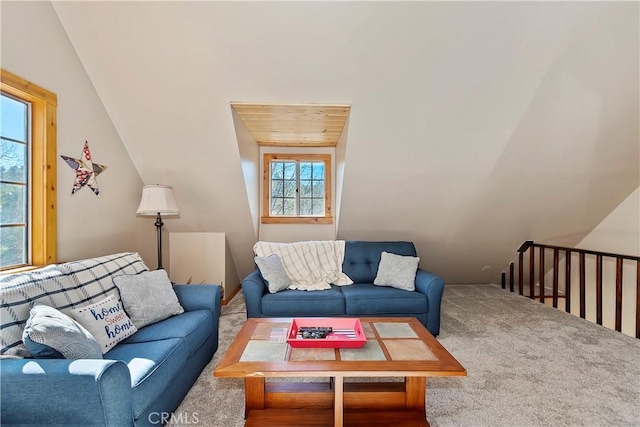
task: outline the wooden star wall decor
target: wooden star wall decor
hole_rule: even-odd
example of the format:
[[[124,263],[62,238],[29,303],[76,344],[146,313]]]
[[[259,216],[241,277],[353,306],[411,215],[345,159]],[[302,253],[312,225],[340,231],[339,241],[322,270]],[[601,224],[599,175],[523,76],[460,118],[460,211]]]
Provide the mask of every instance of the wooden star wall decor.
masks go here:
[[[92,162],[89,146],[87,140],[85,142],[81,157],[78,159],[66,156],[61,156],[70,167],[75,170],[75,178],[71,194],[74,194],[85,186],[88,186],[99,198],[99,189],[96,177],[108,167]]]

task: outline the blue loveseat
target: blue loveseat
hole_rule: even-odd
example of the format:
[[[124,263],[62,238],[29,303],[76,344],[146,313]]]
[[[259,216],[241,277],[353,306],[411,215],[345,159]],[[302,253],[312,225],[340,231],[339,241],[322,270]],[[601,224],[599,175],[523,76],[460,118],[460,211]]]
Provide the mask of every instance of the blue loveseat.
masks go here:
[[[218,330],[220,310],[220,287],[216,285],[174,285],[174,290],[185,312],[141,328],[103,355],[103,359],[62,359],[8,358],[11,353],[19,355],[21,343],[11,342],[11,329],[17,325],[8,318],[15,316],[19,319],[34,301],[64,309],[67,302],[72,301],[72,306],[81,305],[89,295],[88,301],[116,292],[111,278],[119,274],[136,274],[148,270],[137,254],[127,253],[54,266],[26,273],[24,277],[2,277],[2,331],[3,359],[0,363],[0,399],[2,425],[100,425],[104,426],[159,425],[166,423],[218,348]],[[15,291],[18,287],[23,299],[17,299]]]
[[[246,303],[248,317],[341,317],[415,317],[436,337],[440,332],[440,309],[444,283],[443,279],[434,274],[419,268],[415,278],[415,291],[410,291],[388,287],[375,286],[373,282],[376,276],[383,251],[405,256],[417,256],[413,242],[389,241],[346,241],[342,271],[350,277],[354,284],[345,286],[332,286],[329,290],[312,291],[287,289],[273,294],[269,292],[267,283],[257,268],[242,281],[242,288]]]

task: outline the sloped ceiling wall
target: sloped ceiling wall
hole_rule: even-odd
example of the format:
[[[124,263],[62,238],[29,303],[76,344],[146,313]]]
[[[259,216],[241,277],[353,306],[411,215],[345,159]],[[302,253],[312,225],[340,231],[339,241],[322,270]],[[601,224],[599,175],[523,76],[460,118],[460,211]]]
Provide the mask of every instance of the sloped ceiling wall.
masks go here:
[[[251,248],[256,239],[229,102],[335,103],[351,105],[337,237],[349,239],[404,239],[416,242],[423,266],[442,275],[450,282],[492,282],[525,239],[569,245],[577,243],[639,185],[638,74],[638,3],[584,2],[256,2],[54,2],[54,7],[145,183],[173,184],[182,218],[166,221],[172,231],[226,231],[240,278],[253,268]]]
[[[55,93],[58,99],[57,116],[57,204],[57,261],[62,262],[128,251],[137,251],[152,269],[156,266],[156,238],[153,218],[136,216],[143,182],[103,104],[70,42],[50,2],[11,2],[1,1],[0,6],[0,56],[2,68]],[[108,167],[97,179],[100,195],[99,199],[87,186],[71,196],[75,173],[60,156],[80,157],[85,141],[88,141],[93,161]],[[0,241],[4,237],[0,231]]]

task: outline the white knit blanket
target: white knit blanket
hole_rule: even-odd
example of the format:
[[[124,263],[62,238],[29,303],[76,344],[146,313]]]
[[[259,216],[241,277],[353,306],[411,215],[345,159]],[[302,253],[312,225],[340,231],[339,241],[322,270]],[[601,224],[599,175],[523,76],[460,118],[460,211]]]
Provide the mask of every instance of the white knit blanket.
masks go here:
[[[349,285],[354,282],[342,271],[345,247],[345,241],[312,241],[288,243],[279,243],[258,241],[253,248],[255,255],[262,257],[274,254],[278,255],[288,276],[292,283],[289,289],[307,290],[308,291],[330,289],[330,283],[339,286]]]

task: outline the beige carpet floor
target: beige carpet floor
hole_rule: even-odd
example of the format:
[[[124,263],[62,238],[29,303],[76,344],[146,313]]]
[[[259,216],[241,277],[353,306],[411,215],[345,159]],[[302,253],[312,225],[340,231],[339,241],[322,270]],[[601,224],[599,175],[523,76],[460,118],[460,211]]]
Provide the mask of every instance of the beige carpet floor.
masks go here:
[[[441,335],[437,338],[467,369],[468,377],[430,378],[427,385],[427,418],[432,427],[462,426],[640,426],[640,341],[501,289],[495,285],[447,285],[443,298]],[[175,424],[196,423],[201,426],[234,427],[243,425],[244,397],[242,379],[213,378],[212,372],[246,318],[243,296],[240,292],[222,311],[220,323],[220,346],[214,357],[175,413]]]

